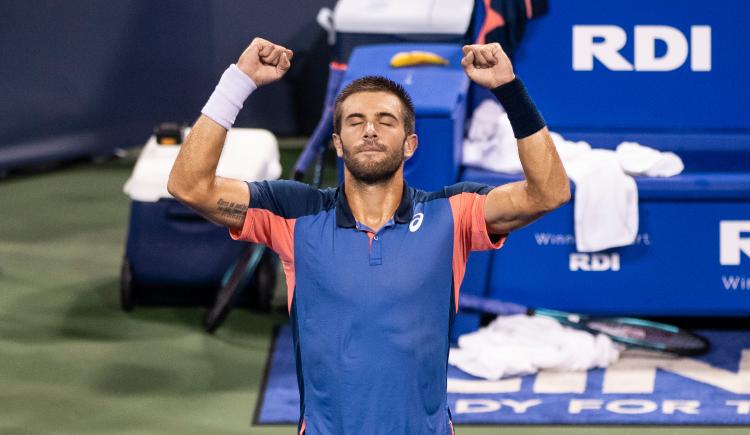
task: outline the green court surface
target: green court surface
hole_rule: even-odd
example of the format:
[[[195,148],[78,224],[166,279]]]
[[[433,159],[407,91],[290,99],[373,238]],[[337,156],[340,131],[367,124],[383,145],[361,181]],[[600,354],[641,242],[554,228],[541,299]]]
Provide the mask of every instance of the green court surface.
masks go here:
[[[119,309],[118,290],[119,269],[127,230],[129,200],[121,189],[132,168],[134,157],[97,164],[82,163],[44,173],[15,175],[0,182],[0,344],[0,434],[294,434],[294,426],[250,426],[274,326],[287,320],[284,313],[260,314],[236,310],[215,336],[206,335],[201,328],[202,308],[137,308],[130,314]],[[457,426],[458,435],[485,434],[748,434],[750,429],[701,427],[545,427]],[[298,150],[285,150],[285,173]]]

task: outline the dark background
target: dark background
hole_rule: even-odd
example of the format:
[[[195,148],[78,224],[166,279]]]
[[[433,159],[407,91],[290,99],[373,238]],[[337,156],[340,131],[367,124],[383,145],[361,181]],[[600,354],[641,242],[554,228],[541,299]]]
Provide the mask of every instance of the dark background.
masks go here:
[[[236,123],[239,127],[262,127],[282,136],[310,134],[319,117],[326,83],[329,54],[324,32],[314,20],[318,10],[324,6],[333,7],[335,0],[294,1],[224,0],[159,1],[121,0],[110,2],[87,0],[66,1],[34,0],[0,3],[0,167],[17,166],[48,158],[50,153],[61,155],[87,154],[145,143],[155,124],[162,121],[194,122],[224,69],[236,60],[254,36],[260,36],[296,51],[292,69],[282,81],[260,89],[246,104]]]

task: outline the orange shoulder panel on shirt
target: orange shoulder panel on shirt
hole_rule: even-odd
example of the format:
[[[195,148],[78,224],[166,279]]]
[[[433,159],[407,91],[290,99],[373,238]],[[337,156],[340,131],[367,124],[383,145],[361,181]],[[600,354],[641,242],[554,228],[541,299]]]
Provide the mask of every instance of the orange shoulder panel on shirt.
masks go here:
[[[455,294],[455,306],[457,311],[461,284],[464,278],[468,254],[472,251],[495,249],[501,248],[507,238],[507,234],[501,235],[497,241],[493,242],[490,238],[484,216],[484,207],[487,196],[470,192],[463,192],[449,198],[453,218],[454,232],[453,255],[453,274]]]
[[[243,227],[240,232],[230,228],[230,236],[235,240],[241,240],[266,245],[279,255],[285,273],[287,284],[288,309],[290,313],[295,284],[294,259],[294,228],[296,219],[286,219],[273,213],[268,210],[259,208],[248,208]]]

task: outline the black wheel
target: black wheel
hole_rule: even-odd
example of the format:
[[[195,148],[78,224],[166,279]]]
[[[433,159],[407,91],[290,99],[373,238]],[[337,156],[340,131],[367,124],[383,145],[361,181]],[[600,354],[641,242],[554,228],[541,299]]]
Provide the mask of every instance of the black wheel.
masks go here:
[[[127,312],[132,311],[135,304],[133,280],[131,267],[128,258],[124,257],[122,263],[120,281],[120,301],[122,309]]]

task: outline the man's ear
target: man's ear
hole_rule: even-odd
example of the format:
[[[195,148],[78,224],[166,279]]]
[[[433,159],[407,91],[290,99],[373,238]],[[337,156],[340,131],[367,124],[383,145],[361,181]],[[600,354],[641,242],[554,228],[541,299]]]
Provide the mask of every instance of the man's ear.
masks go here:
[[[334,133],[332,135],[332,141],[338,157],[341,158],[343,157],[343,147],[340,136],[338,134]]]
[[[411,158],[416,151],[418,147],[418,138],[416,134],[411,134],[406,137],[404,144],[404,153],[405,159]]]

